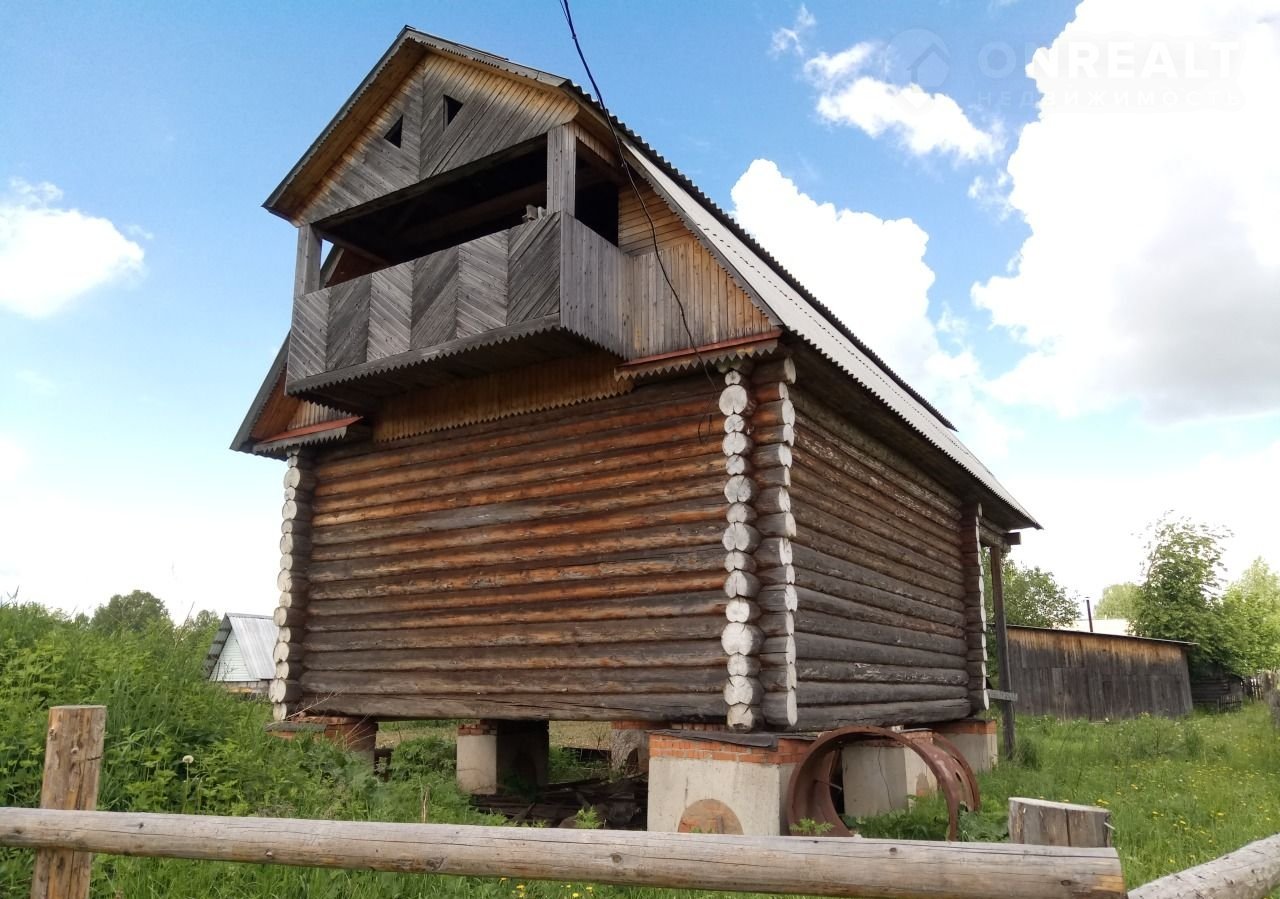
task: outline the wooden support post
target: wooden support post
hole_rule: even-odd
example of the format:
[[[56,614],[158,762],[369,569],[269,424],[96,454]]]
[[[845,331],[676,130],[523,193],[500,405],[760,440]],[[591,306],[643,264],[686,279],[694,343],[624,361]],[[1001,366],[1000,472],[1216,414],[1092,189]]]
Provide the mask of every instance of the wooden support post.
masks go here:
[[[577,130],[571,123],[553,127],[547,134],[547,185],[546,208],[548,212],[562,211],[571,215],[575,214]]]
[[[1000,689],[1005,694],[1016,693],[1015,685],[1011,683],[1011,670],[1009,658],[1007,628],[1004,604],[1002,570],[1003,552],[1002,547],[993,545],[990,549],[990,555],[995,633],[997,646]],[[1013,701],[1007,698],[1000,701],[1002,721],[1002,741],[1003,757],[1007,760],[1012,759],[1016,746],[1015,720]]]
[[[1105,808],[1025,798],[1011,797],[1009,801],[1008,823],[1011,843],[1090,848],[1104,848],[1112,845],[1110,821],[1111,813]]]
[[[40,808],[82,811],[90,811],[96,808],[105,733],[107,709],[103,706],[60,706],[50,708]],[[36,855],[30,899],[88,899],[92,861],[92,853],[65,849],[40,849]]]
[[[295,284],[294,293],[295,297],[320,289],[321,257],[321,239],[311,224],[302,224],[298,230],[298,243],[295,273]]]

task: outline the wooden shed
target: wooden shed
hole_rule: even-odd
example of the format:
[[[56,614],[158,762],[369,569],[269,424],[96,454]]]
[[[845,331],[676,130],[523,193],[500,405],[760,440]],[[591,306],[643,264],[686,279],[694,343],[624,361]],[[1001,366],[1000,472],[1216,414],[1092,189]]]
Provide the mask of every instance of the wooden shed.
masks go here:
[[[223,684],[230,691],[265,695],[274,676],[275,670],[273,656],[278,630],[271,616],[230,613],[224,616],[207,652],[204,664],[204,673],[207,679]]]
[[[1018,697],[1017,710],[1022,713],[1052,715],[1063,718],[1113,719],[1132,718],[1144,714],[1178,717],[1192,712],[1192,694],[1187,657],[1191,643],[1111,634],[1012,626],[1008,630],[1011,684]]]
[[[299,228],[292,326],[232,446],[286,460],[276,678],[271,692],[279,717],[303,708],[326,715],[715,722],[740,729],[824,729],[851,722],[903,723],[958,720],[987,705],[980,547],[1003,547],[1034,520],[959,439],[952,425],[674,167],[569,80],[406,28],[264,205]]]

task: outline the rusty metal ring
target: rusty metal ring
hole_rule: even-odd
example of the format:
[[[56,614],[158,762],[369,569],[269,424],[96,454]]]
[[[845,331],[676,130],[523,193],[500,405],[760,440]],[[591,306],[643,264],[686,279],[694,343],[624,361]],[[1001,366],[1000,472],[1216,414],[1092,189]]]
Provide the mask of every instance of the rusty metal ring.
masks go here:
[[[836,764],[845,745],[871,740],[888,740],[906,746],[919,755],[934,776],[946,800],[948,811],[948,840],[958,840],[959,806],[963,803],[971,812],[980,808],[980,793],[971,768],[953,744],[935,733],[931,744],[911,740],[905,733],[868,725],[853,725],[826,733],[814,742],[792,775],[788,788],[786,812],[789,828],[807,820],[830,825],[829,835],[852,836],[834,805],[830,790]]]

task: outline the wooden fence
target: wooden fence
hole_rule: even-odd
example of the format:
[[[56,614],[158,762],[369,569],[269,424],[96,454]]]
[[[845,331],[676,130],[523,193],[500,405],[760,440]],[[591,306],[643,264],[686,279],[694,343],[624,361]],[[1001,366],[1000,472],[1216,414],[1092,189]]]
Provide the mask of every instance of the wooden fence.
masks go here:
[[[1018,694],[1018,712],[1035,715],[1052,715],[1063,718],[1115,719],[1136,717],[1144,713],[1172,717],[1189,714],[1193,709],[1186,654],[1190,644],[1119,635],[1010,626],[1007,631],[1011,681]]]
[[[82,706],[51,709],[40,809],[0,808],[0,845],[37,851],[31,899],[87,899],[93,853],[431,874],[497,876],[680,888],[896,899],[974,899],[995,895],[1033,899],[1125,896],[1122,873],[1115,850],[1022,845],[801,837],[758,837],[364,822],[104,812],[94,811],[106,720],[104,707]],[[1262,897],[1280,882],[1280,836],[1274,847],[1245,847],[1224,869],[1234,884],[1247,880],[1252,892],[1215,890],[1214,874],[1181,873],[1189,887],[1134,894],[1146,899],[1172,899],[1176,896]]]

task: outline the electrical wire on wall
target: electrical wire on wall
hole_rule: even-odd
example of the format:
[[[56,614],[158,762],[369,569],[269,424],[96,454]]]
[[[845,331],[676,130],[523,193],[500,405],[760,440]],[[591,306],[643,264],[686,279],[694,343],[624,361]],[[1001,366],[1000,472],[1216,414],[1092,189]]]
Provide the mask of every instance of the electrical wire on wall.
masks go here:
[[[655,257],[664,280],[676,303],[684,330],[694,353],[713,390],[719,387],[691,332],[684,303],[671,279],[659,249],[655,224],[633,174],[631,167],[627,162],[623,142],[584,53],[574,25],[569,0],[558,0],[576,50],[592,89],[604,114],[605,121],[615,142],[620,163],[648,224]]]

